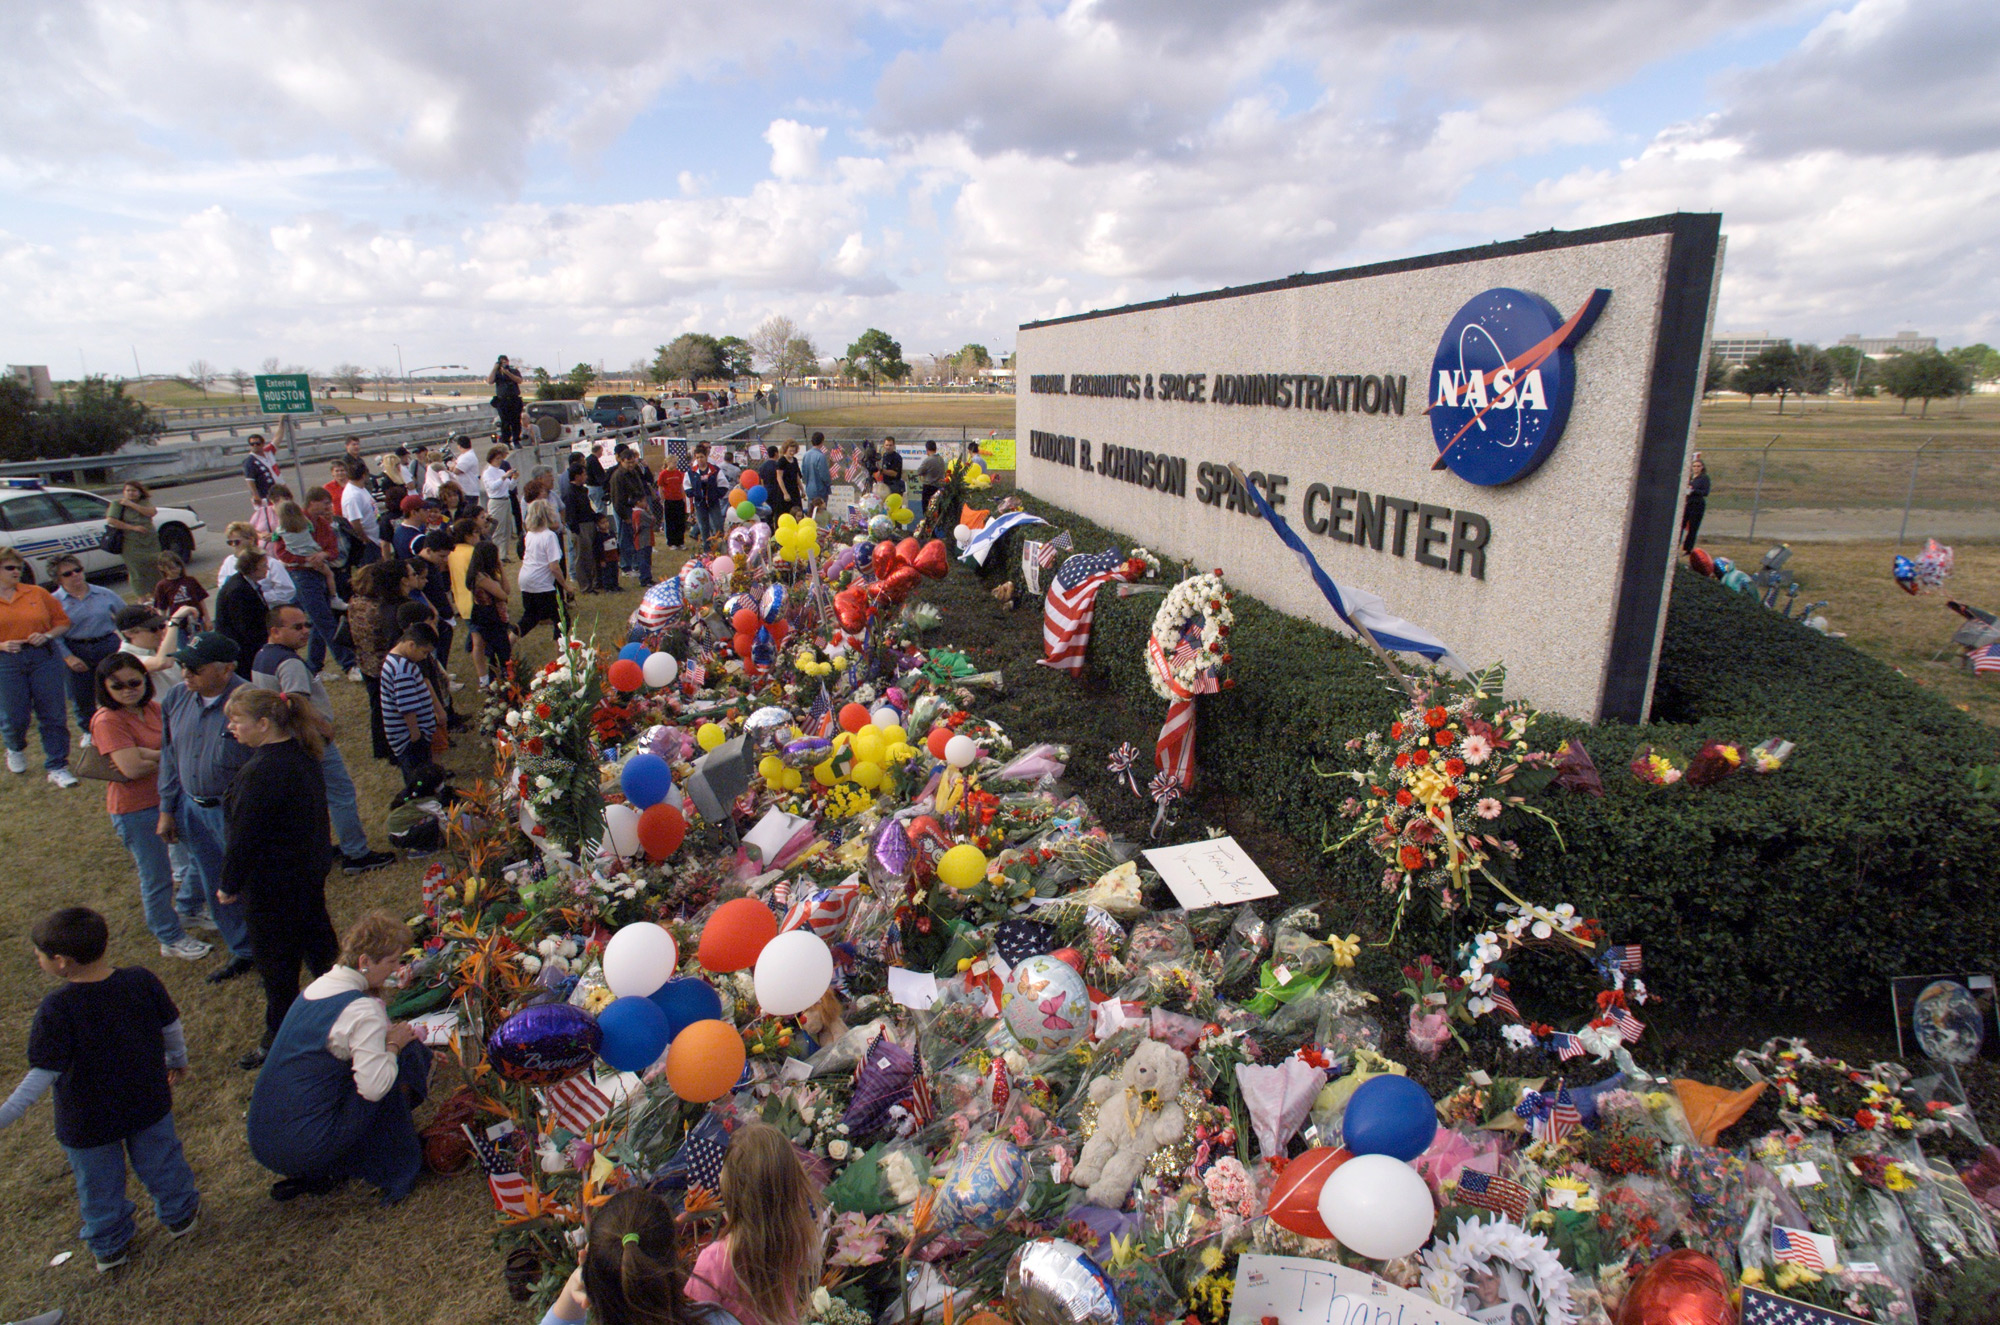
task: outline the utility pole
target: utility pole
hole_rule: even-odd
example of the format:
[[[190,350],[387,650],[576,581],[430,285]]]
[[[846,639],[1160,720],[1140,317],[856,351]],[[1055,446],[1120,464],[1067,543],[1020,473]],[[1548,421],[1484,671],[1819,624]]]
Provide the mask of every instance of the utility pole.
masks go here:
[[[399,344],[392,343],[397,352],[398,360],[398,377],[405,389],[406,401],[413,400],[409,390],[409,381],[403,366],[403,360]]]

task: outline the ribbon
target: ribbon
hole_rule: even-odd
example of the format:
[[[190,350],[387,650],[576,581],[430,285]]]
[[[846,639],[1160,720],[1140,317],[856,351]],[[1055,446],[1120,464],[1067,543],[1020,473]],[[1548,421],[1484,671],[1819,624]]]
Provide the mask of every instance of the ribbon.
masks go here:
[[[1581,1122],[1581,1116],[1568,1091],[1559,1080],[1556,1092],[1550,1094],[1534,1090],[1526,1090],[1513,1112],[1524,1122],[1535,1137],[1550,1144],[1558,1143]]]
[[[1139,751],[1131,744],[1127,742],[1120,744],[1109,756],[1107,770],[1115,777],[1122,775],[1124,779],[1135,795],[1143,795],[1131,772]]]
[[[1150,785],[1151,796],[1159,806],[1150,833],[1155,840],[1165,823],[1169,805],[1183,795],[1182,786],[1171,773],[1163,771],[1155,776]]]

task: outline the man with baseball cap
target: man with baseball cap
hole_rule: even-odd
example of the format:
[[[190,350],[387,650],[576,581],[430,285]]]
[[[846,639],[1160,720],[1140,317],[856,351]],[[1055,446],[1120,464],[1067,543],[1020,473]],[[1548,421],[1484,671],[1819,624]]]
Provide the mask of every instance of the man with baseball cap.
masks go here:
[[[400,559],[407,559],[415,555],[415,546],[431,526],[432,521],[427,510],[425,499],[412,492],[404,496],[399,505],[400,517],[392,532],[392,540],[395,556]]]
[[[193,859],[175,899],[184,926],[218,930],[229,950],[230,961],[206,977],[207,982],[219,984],[254,969],[250,937],[240,901],[225,903],[218,897],[225,851],[224,794],[250,754],[229,732],[225,709],[229,694],[248,683],[237,675],[238,645],[229,636],[202,631],[174,654],[185,678],[161,697],[162,741],[158,778],[160,813],[156,831],[169,844],[185,839]]]

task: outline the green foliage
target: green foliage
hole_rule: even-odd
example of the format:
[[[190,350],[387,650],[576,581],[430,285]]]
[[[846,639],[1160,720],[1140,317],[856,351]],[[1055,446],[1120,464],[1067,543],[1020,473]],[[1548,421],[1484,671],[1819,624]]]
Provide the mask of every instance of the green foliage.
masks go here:
[[[126,397],[124,384],[93,375],[69,388],[62,400],[36,405],[29,390],[11,377],[0,379],[0,460],[17,461],[111,454],[132,441],[149,442],[163,427],[142,402]]]
[[[1524,827],[1517,892],[1544,905],[1567,901],[1606,922],[1613,940],[1645,943],[1648,983],[1682,1007],[1822,1006],[1843,999],[1878,998],[1891,976],[1928,969],[1975,969],[2000,957],[2000,913],[1988,898],[1993,861],[2000,860],[2000,807],[1972,792],[1968,770],[1996,759],[1996,734],[1868,657],[1686,571],[1677,572],[1650,725],[1589,724],[1548,716],[1541,742],[1581,739],[1604,777],[1603,798],[1556,790],[1542,799],[1568,848],[1545,826]],[[1363,648],[1330,630],[1286,616],[1239,592],[1232,641],[1234,688],[1199,700],[1197,778],[1249,800],[1258,823],[1314,847],[1340,839],[1349,824],[1336,813],[1353,784],[1329,775],[1363,765],[1345,742],[1389,723],[1401,700]],[[1711,738],[1754,744],[1774,735],[1798,744],[1788,766],[1772,776],[1740,771],[1712,788],[1647,788],[1625,769],[1643,743],[1692,754]],[[1097,600],[1090,671],[1130,713],[1159,713],[1142,660],[1157,597]],[[1294,889],[1354,901],[1387,933],[1394,899],[1381,890],[1382,863],[1360,843],[1324,857],[1316,879],[1289,881]],[[1402,928],[1410,951],[1449,952],[1472,933],[1477,913],[1436,920],[1412,910]],[[1025,504],[1090,550],[1129,541],[1031,498]],[[1535,1015],[1537,970],[1528,972],[1523,1011]],[[1567,1017],[1573,998],[1539,1010]]]
[[[1781,413],[1784,396],[1795,389],[1793,383],[1799,371],[1800,363],[1798,352],[1790,344],[1768,346],[1730,376],[1729,387],[1753,399],[1759,395],[1779,395]]]
[[[1949,350],[1946,357],[1962,368],[1966,369],[1973,381],[1990,381],[2000,378],[2000,352],[1984,342]]]
[[[954,372],[959,376],[968,377],[976,376],[977,372],[992,367],[992,357],[984,345],[976,343],[967,343],[950,360]]]
[[[583,400],[588,394],[598,378],[595,369],[587,363],[578,363],[561,379],[553,379],[545,368],[534,369],[535,397],[536,401],[567,400]]]
[[[682,333],[667,345],[656,348],[656,355],[650,374],[657,383],[666,384],[685,381],[692,390],[704,379],[713,379],[722,375],[724,370],[721,342],[706,333]]]
[[[848,347],[846,356],[856,373],[867,375],[871,381],[878,379],[900,381],[910,375],[910,366],[904,361],[900,344],[879,329],[869,328]]]
[[[720,338],[717,342],[717,350],[722,370],[720,375],[732,380],[753,375],[753,349],[749,342],[740,337],[732,335]]]
[[[1928,405],[1933,398],[1948,398],[1965,393],[1970,387],[1970,370],[1932,348],[1917,354],[1895,354],[1888,359],[1883,371],[1883,385],[1889,393],[1903,400],[1905,410],[1910,399],[1922,400],[1922,413],[1927,416]]]
[[[1983,1258],[1963,1263],[1934,1301],[1928,1316],[1933,1325],[2000,1325],[2000,1258]]]

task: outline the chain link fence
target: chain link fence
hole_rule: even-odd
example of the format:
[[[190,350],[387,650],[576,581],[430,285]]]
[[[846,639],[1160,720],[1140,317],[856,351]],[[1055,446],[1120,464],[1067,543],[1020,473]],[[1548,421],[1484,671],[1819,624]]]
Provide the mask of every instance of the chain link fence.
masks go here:
[[[1810,541],[1894,541],[1900,545],[1935,537],[1945,540],[2000,540],[2000,447],[1968,444],[1934,436],[1913,447],[1789,446],[1775,435],[1764,446],[1698,446],[1712,484],[1701,533],[1708,536]]]

